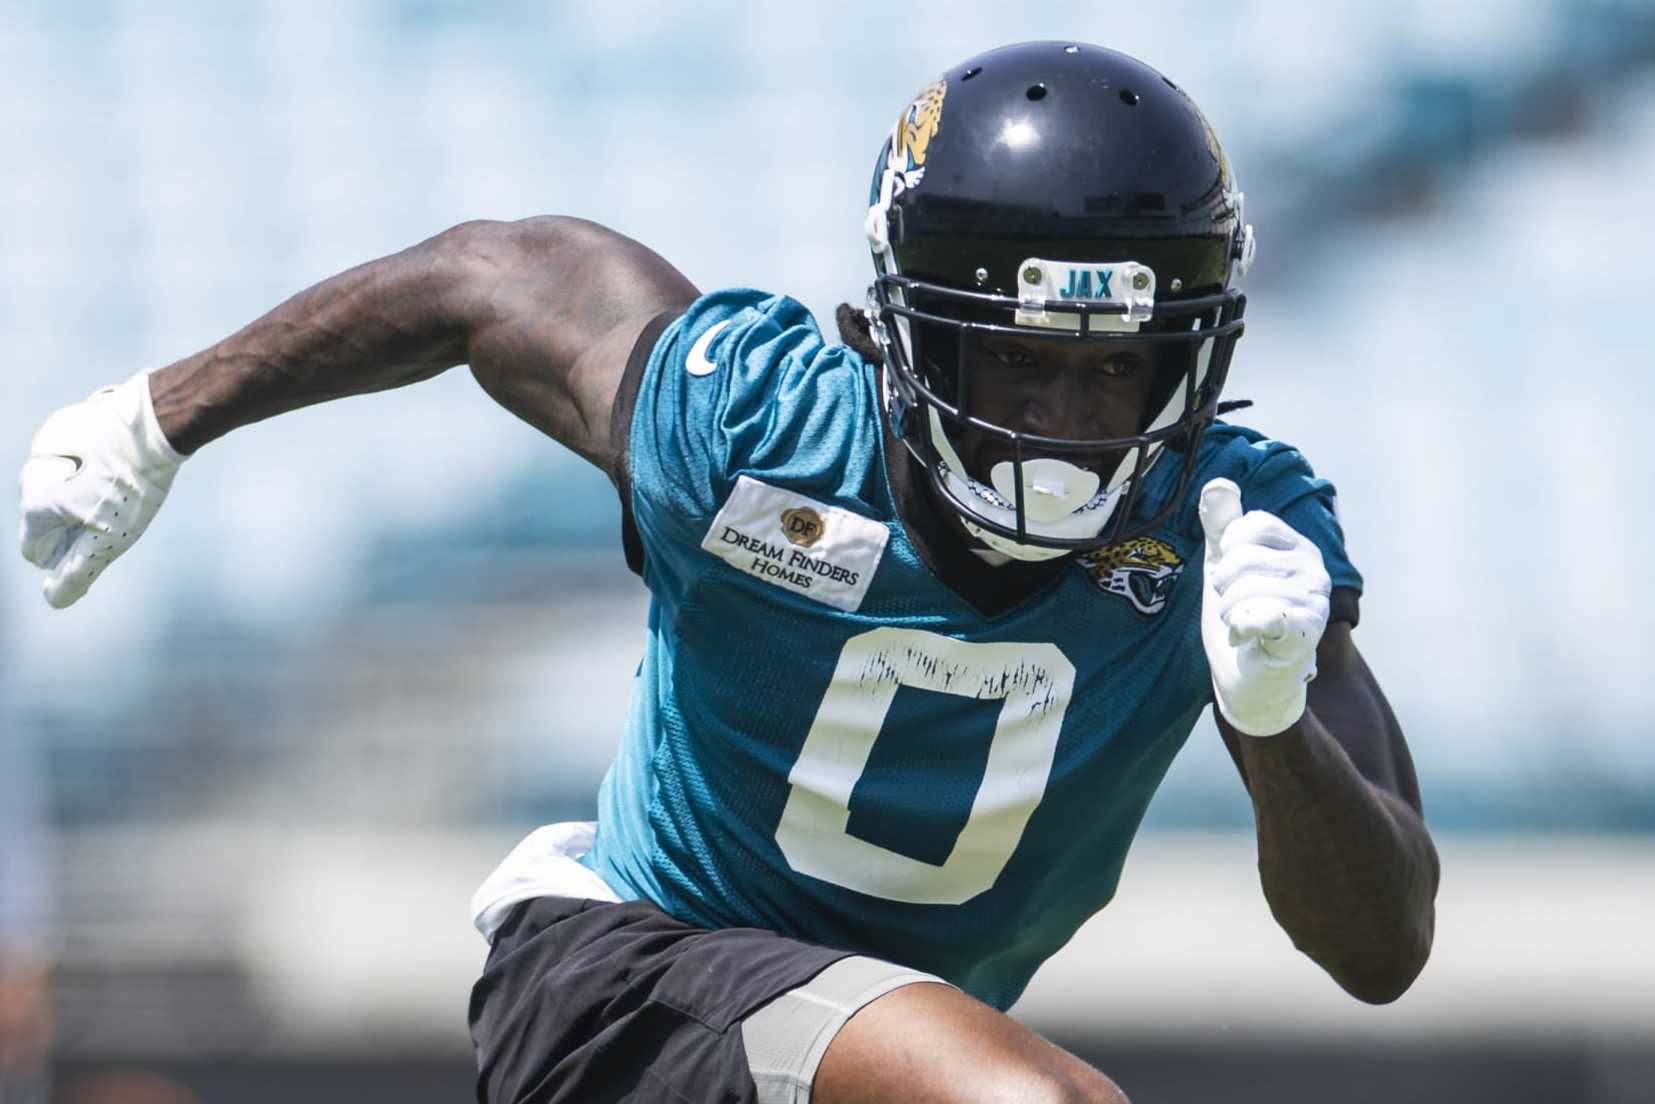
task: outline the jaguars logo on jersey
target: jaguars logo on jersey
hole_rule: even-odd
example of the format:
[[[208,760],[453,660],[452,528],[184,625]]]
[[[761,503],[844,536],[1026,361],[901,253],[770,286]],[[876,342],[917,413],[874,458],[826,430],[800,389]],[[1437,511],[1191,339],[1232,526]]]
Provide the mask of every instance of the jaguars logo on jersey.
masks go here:
[[[1152,537],[1140,537],[1082,555],[1078,562],[1095,583],[1106,592],[1124,597],[1140,615],[1152,616],[1159,614],[1165,607],[1173,587],[1184,570],[1184,562],[1169,543]]]

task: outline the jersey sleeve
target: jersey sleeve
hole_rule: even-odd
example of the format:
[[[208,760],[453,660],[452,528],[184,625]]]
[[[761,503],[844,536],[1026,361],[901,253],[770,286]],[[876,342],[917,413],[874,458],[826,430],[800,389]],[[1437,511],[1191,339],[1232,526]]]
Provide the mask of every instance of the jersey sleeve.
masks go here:
[[[739,475],[785,480],[796,487],[835,482],[834,464],[845,445],[844,424],[856,418],[845,406],[857,402],[858,389],[845,385],[861,363],[843,346],[825,344],[810,312],[796,300],[745,288],[706,294],[664,327],[649,326],[658,335],[645,353],[641,339],[621,391],[631,410],[619,412],[624,423],[616,482],[620,486],[629,566],[648,579],[645,564],[657,571],[694,570],[705,562],[696,550]]]
[[[1242,430],[1219,453],[1225,469],[1208,476],[1226,475],[1238,483],[1244,510],[1262,510],[1277,515],[1319,547],[1335,592],[1330,619],[1355,625],[1359,618],[1358,599],[1362,593],[1363,579],[1347,552],[1344,532],[1338,516],[1336,490],[1330,481],[1317,477],[1304,455],[1290,445]]]

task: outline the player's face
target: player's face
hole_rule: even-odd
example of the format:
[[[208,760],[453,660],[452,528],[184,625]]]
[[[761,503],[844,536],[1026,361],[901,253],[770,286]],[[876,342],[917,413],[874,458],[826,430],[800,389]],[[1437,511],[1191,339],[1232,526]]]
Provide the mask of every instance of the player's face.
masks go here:
[[[962,342],[962,367],[971,374],[967,412],[980,419],[1023,432],[1062,439],[1130,438],[1142,431],[1150,401],[1158,389],[1154,352],[1143,344],[996,334]],[[972,476],[985,482],[995,463],[1012,459],[1011,444],[968,428],[956,436],[956,447]],[[1065,453],[1060,457],[1109,479],[1122,453],[1101,450],[1091,453]]]

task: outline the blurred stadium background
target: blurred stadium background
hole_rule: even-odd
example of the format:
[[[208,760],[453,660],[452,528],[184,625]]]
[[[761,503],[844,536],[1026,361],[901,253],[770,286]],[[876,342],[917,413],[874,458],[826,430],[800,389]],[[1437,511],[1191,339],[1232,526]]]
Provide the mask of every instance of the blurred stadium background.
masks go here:
[[[1118,46],[1170,73],[1204,106],[1246,187],[1261,244],[1231,395],[1257,401],[1241,419],[1297,444],[1339,486],[1351,547],[1369,582],[1359,640],[1409,732],[1445,864],[1436,955],[1419,984],[1393,1007],[1357,1006],[1291,948],[1258,893],[1247,802],[1210,724],[1198,728],[1158,799],[1115,902],[1040,977],[1016,1012],[1099,1063],[1141,1101],[1534,1101],[1621,1104],[1655,1099],[1655,710],[1647,675],[1655,584],[1641,569],[1655,537],[1644,469],[1655,376],[1647,303],[1655,233],[1655,2],[1623,0],[1164,3],[1139,10],[1089,4],[571,4],[284,0],[222,4],[13,0],[0,11],[0,434],[14,462],[46,413],[102,385],[208,345],[308,283],[469,218],[580,213],[650,243],[705,289],[741,283],[795,294],[825,318],[869,278],[860,228],[870,163],[899,106],[944,65],[1005,40],[1069,38]],[[0,1100],[128,1104],[469,1098],[465,995],[485,948],[466,921],[469,892],[518,837],[538,823],[591,814],[641,645],[645,594],[620,563],[614,495],[602,477],[493,406],[462,371],[407,390],[309,410],[229,436],[186,467],[151,534],[71,612],[50,612],[20,558],[0,556]],[[51,1021],[43,1073],[24,1073],[43,1006],[28,995],[49,960]]]

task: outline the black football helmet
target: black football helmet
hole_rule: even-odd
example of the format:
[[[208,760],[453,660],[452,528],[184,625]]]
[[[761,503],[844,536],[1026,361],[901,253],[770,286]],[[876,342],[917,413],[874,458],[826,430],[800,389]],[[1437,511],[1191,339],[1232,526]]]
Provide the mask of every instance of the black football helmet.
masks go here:
[[[926,86],[900,116],[876,163],[866,227],[876,270],[866,314],[886,360],[884,387],[893,427],[973,534],[1001,553],[1031,561],[1104,546],[1147,532],[1165,522],[1189,486],[1203,433],[1212,424],[1246,301],[1232,284],[1252,260],[1253,238],[1225,156],[1200,110],[1170,79],[1126,55],[1086,43],[1038,42],[1003,47],[966,60]],[[1055,340],[1143,343],[1157,372],[1153,399],[1135,436],[1086,440],[1043,437],[974,416],[966,343],[1004,334]],[[965,471],[954,441],[965,430],[995,436],[1012,457],[987,478]],[[1170,493],[1138,510],[1144,479],[1165,451],[1182,467]],[[1087,472],[1065,458],[1108,455],[1112,473]]]

